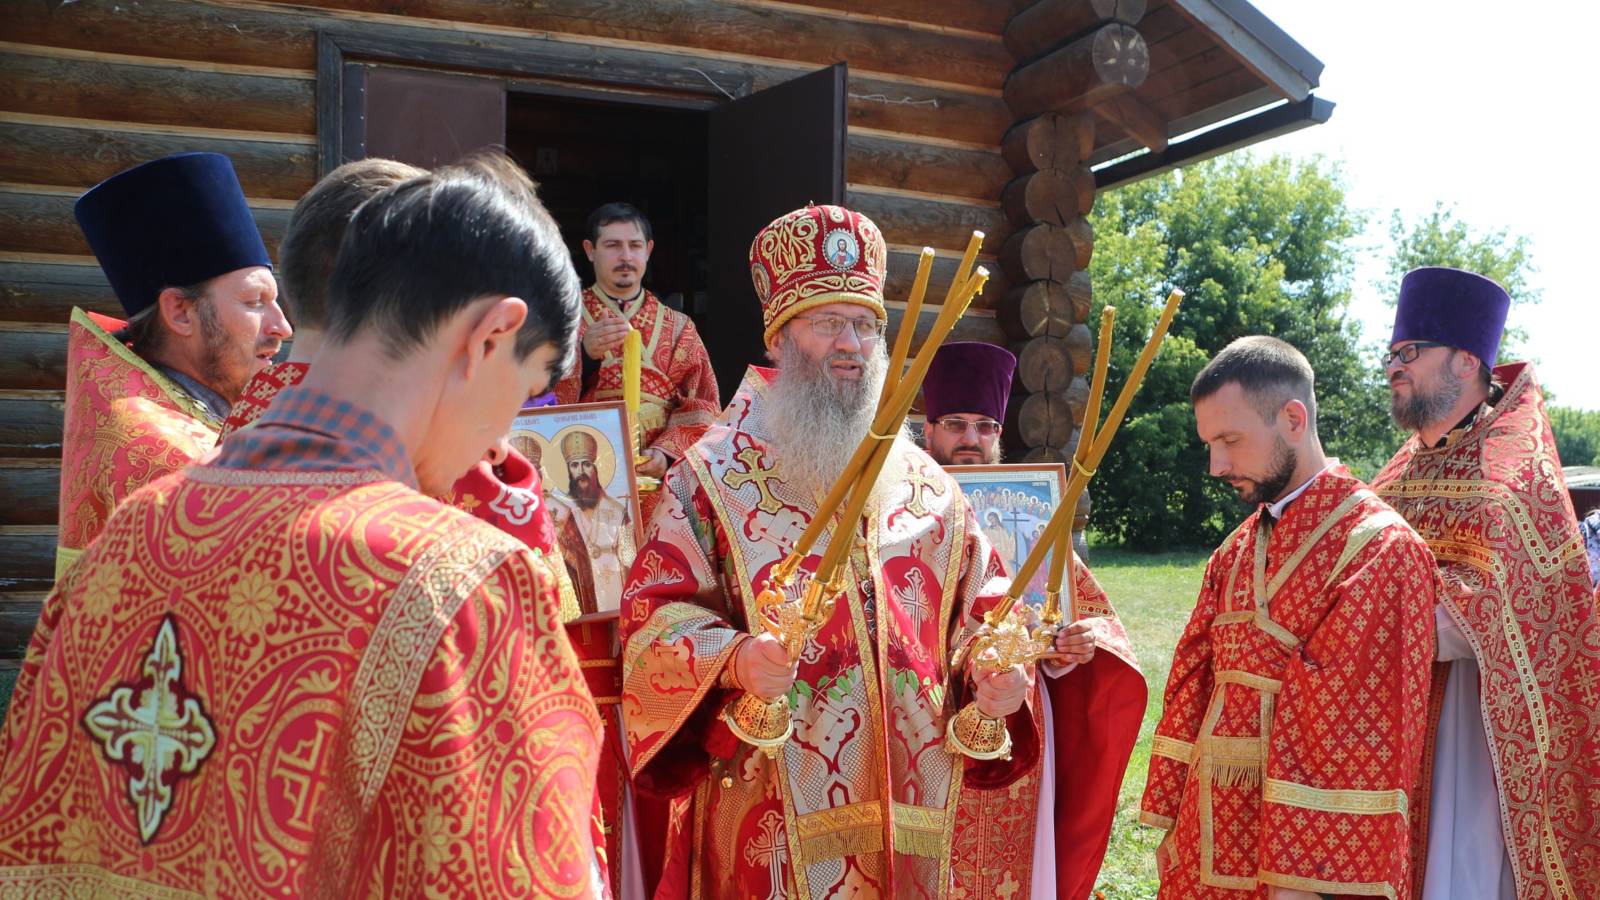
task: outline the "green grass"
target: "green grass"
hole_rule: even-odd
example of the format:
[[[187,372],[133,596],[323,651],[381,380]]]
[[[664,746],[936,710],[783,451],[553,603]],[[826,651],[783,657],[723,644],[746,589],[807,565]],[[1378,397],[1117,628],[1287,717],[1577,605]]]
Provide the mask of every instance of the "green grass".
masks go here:
[[[1195,602],[1208,555],[1205,551],[1138,553],[1109,549],[1095,549],[1089,559],[1090,568],[1105,590],[1128,631],[1150,692],[1139,737],[1122,786],[1108,850],[1096,888],[1109,900],[1155,899],[1158,885],[1154,862],[1155,849],[1162,832],[1137,824],[1138,807],[1147,773],[1154,729],[1161,710],[1161,697],[1175,647]]]

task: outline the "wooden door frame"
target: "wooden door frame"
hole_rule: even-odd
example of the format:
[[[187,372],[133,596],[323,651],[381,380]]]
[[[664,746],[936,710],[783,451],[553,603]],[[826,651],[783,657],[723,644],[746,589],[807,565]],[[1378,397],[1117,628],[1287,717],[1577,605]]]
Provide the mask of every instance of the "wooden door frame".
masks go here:
[[[596,64],[597,48],[551,40],[540,43],[549,53],[529,53],[508,43],[476,36],[468,40],[424,39],[358,32],[338,26],[317,29],[316,112],[319,178],[343,162],[346,107],[345,64],[353,61],[412,67],[503,79],[508,92],[614,103],[697,110],[704,110],[752,93],[754,80],[745,76],[730,85],[713,81],[709,75],[685,65],[686,58],[653,51],[626,52],[626,66],[610,60]]]

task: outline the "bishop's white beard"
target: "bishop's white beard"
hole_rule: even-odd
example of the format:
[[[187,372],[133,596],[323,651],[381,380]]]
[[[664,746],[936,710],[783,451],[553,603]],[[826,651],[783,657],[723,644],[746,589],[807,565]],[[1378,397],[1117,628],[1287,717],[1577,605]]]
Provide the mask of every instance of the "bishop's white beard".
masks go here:
[[[887,355],[881,340],[866,354],[832,353],[819,360],[809,359],[784,330],[780,337],[782,363],[767,395],[764,413],[768,442],[776,456],[784,480],[805,494],[823,495],[834,485],[861,439],[866,435],[874,419],[887,368]],[[837,360],[851,360],[863,365],[863,377],[857,381],[835,381],[828,367]],[[895,448],[884,469],[893,472],[898,459],[911,445],[903,427]],[[892,487],[892,479],[879,478],[870,501],[877,504],[885,490]]]

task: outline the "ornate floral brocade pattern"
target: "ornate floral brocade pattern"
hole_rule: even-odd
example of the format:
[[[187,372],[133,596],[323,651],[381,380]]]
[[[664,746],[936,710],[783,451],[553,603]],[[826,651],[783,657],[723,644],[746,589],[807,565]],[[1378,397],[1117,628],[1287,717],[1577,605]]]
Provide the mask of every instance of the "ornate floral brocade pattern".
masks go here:
[[[753,621],[753,590],[804,529],[818,500],[784,482],[782,464],[762,444],[761,402],[766,375],[754,369],[720,420],[668,478],[660,511],[633,568],[624,600],[624,716],[636,776],[643,787],[700,782],[695,798],[691,897],[879,895],[943,896],[950,881],[948,852],[965,762],[942,749],[944,717],[954,712],[948,657],[952,639],[981,598],[991,602],[1003,586],[995,557],[971,519],[957,486],[920,450],[907,453],[899,485],[864,522],[849,564],[849,585],[832,617],[801,654],[795,702],[796,732],[775,764],[737,740],[713,716],[734,694],[717,686],[722,669]],[[825,535],[802,568],[811,571],[831,537]],[[1003,780],[1015,779],[1033,758],[1027,756]],[[1014,729],[1032,727],[1025,713]]]
[[[280,475],[197,467],[131,497],[52,599],[62,614],[30,646],[18,700],[6,724],[0,779],[0,890],[163,896],[191,890],[210,896],[425,896],[592,897],[601,891],[593,825],[599,720],[559,621],[559,605],[549,567],[503,534],[402,486],[359,473]],[[169,780],[170,802],[154,835],[142,841],[126,768],[112,763],[79,720],[139,673],[159,633],[169,628],[182,653],[181,685],[215,729],[215,742],[193,771]]]
[[[125,323],[74,308],[68,328],[67,378],[60,494],[59,544],[69,559],[92,543],[118,503],[142,486],[182,467],[214,447],[218,433],[201,406],[110,334]]]
[[[1519,897],[1560,900],[1600,896],[1600,822],[1595,811],[1600,800],[1600,623],[1574,510],[1563,479],[1541,393],[1530,364],[1514,363],[1497,367],[1494,375],[1506,388],[1498,404],[1445,449],[1424,449],[1414,435],[1374,480],[1374,487],[1428,540],[1444,583],[1441,601],[1473,647],[1480,670],[1482,714],[1488,729],[1505,835]],[[1430,781],[1425,771],[1421,786],[1423,810]],[[1426,841],[1419,835],[1419,853],[1425,853]]]
[[[1162,898],[1265,897],[1268,884],[1314,892],[1399,897],[1410,896],[1408,796],[1420,765],[1431,662],[1433,585],[1426,548],[1402,520],[1342,467],[1319,476],[1273,527],[1259,509],[1224,542],[1208,564],[1198,603],[1174,656],[1141,809],[1144,823],[1170,829],[1176,866],[1163,877]]]

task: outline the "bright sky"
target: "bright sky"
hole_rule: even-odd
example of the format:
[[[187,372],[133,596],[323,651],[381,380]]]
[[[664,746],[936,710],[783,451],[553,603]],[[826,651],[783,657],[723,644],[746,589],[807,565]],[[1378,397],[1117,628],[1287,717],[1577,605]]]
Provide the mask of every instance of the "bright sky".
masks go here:
[[[1369,339],[1387,339],[1393,315],[1374,285],[1386,267],[1390,211],[1397,208],[1411,221],[1430,211],[1437,200],[1455,205],[1457,217],[1479,234],[1504,228],[1529,237],[1535,273],[1529,281],[1544,292],[1539,306],[1511,307],[1510,320],[1526,329],[1541,379],[1563,405],[1600,410],[1600,293],[1596,219],[1600,212],[1600,190],[1592,167],[1600,131],[1593,122],[1594,36],[1600,32],[1600,3],[1568,2],[1526,7],[1500,0],[1339,0],[1250,0],[1326,65],[1316,93],[1338,104],[1329,122],[1259,145],[1260,151],[1325,156],[1344,161],[1351,205],[1369,212],[1368,232],[1361,240],[1353,307]]]

